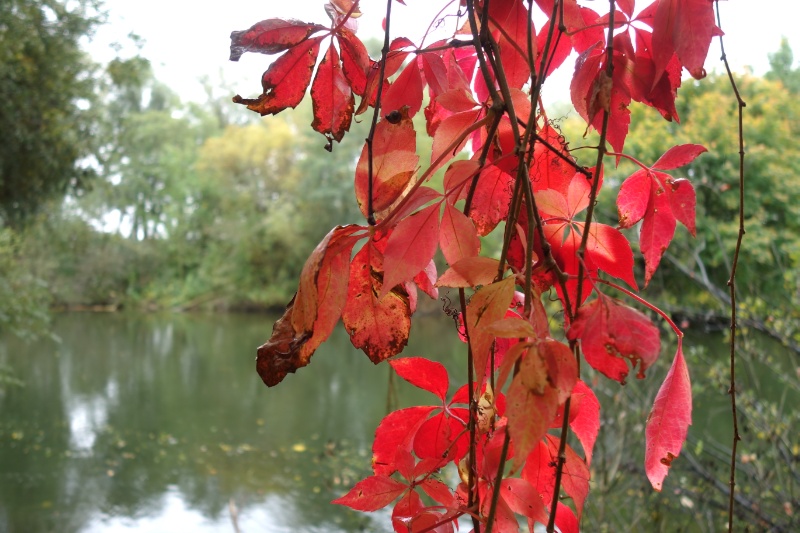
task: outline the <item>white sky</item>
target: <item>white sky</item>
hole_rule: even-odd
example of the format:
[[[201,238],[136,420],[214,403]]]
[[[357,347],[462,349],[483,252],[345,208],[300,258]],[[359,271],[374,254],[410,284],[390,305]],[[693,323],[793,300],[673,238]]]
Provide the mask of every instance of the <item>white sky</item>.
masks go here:
[[[231,30],[244,30],[260,20],[276,17],[295,18],[310,22],[329,23],[323,8],[326,0],[227,0],[208,2],[193,0],[105,0],[109,23],[98,32],[88,49],[97,60],[105,62],[115,57],[110,44],[116,41],[126,43],[129,32],[135,32],[147,41],[141,53],[153,63],[157,78],[178,92],[184,99],[203,100],[205,95],[197,80],[204,75],[217,84],[222,81],[234,91],[250,97],[260,92],[260,76],[270,61],[270,57],[257,54],[245,54],[238,63],[228,61]],[[788,37],[796,52],[796,58],[800,58],[800,34],[796,32],[797,17],[800,13],[800,4],[787,0],[724,0],[720,3],[726,51],[733,70],[740,72],[748,66],[758,75],[768,70],[768,54],[777,50],[782,36]],[[407,6],[393,3],[392,36],[405,35],[417,41],[443,1],[419,0],[406,0]],[[363,16],[359,21],[359,35],[363,38],[382,35],[381,24],[386,5],[385,0],[361,0]],[[568,100],[568,82],[554,80],[548,84],[551,88],[546,100]],[[722,70],[718,39],[712,43],[706,66],[707,71]],[[582,2],[601,11],[606,2]],[[561,67],[565,81],[571,72],[571,65]],[[639,0],[640,7],[650,2]],[[421,17],[420,10],[429,14]]]

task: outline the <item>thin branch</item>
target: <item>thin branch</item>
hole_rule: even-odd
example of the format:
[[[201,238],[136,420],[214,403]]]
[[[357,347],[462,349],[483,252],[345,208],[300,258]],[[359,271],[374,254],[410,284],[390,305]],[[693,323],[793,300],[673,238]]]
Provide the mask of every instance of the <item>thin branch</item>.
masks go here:
[[[737,325],[736,292],[736,273],[741,246],[745,232],[744,221],[744,165],[745,159],[743,121],[743,112],[746,105],[740,94],[728,62],[725,51],[722,36],[720,36],[721,59],[724,65],[737,101],[738,113],[739,167],[739,210],[738,214],[739,228],[728,284],[730,291],[730,382],[729,393],[731,401],[733,428],[732,445],[730,467],[728,523],[728,531],[733,531],[733,520],[736,497],[735,486],[737,445],[741,439],[738,426],[738,417],[736,403],[736,335]],[[721,22],[718,0],[715,0],[717,19],[717,26],[721,28]]]
[[[377,92],[373,115],[370,130],[366,140],[368,151],[368,225],[375,226],[376,222],[374,216],[373,193],[373,141],[378,118],[380,111],[387,56],[390,48],[390,31],[391,11],[393,0],[387,0],[385,24],[384,46],[383,44]],[[369,98],[369,94],[365,94],[364,98]]]

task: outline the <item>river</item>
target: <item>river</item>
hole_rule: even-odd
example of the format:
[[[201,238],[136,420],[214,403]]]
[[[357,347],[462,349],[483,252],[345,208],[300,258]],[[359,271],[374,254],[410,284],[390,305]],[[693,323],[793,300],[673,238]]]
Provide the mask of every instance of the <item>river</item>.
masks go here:
[[[7,533],[226,532],[390,532],[388,513],[361,514],[329,503],[369,473],[373,430],[386,413],[389,365],[374,366],[361,352],[355,352],[341,328],[318,351],[311,364],[272,389],[264,387],[254,370],[255,348],[270,336],[272,318],[252,315],[92,314],[57,314],[52,327],[53,337],[28,344],[11,337],[0,338],[0,364],[10,367],[25,386],[6,386],[0,397],[0,531]],[[443,361],[452,371],[459,368],[464,346],[442,330],[454,327],[446,316],[416,325],[404,355],[423,355]],[[716,399],[702,402],[693,427],[724,434],[730,423],[723,419],[726,397],[711,389]],[[396,384],[398,406],[433,402],[435,398],[402,382]],[[624,388],[653,396],[658,382]],[[640,433],[632,446],[643,448]]]

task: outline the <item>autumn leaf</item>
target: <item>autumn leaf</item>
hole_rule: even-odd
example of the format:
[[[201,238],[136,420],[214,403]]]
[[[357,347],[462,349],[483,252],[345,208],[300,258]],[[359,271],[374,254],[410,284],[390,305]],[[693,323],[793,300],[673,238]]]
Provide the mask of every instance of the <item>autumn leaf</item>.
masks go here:
[[[413,444],[414,453],[421,459],[435,459],[434,468],[441,468],[441,459],[458,460],[466,453],[467,447],[465,427],[469,417],[468,410],[451,406],[458,398],[455,395],[449,404],[445,404],[445,396],[450,384],[446,369],[440,363],[419,357],[405,358],[390,360],[389,364],[403,379],[416,386],[434,394],[442,401],[440,407],[426,407],[428,413],[435,412],[434,416],[418,422],[413,422],[421,411],[408,411],[409,415],[398,421],[393,422],[411,428],[403,438],[403,443]],[[384,432],[396,436],[395,430],[387,428]],[[382,439],[381,447],[385,449],[388,439]],[[392,455],[391,444],[390,448],[383,455]]]
[[[479,256],[481,244],[477,231],[473,222],[459,210],[454,207],[449,203],[445,203],[444,211],[441,222],[441,230],[439,236],[439,245],[447,262],[452,265],[465,258]]]
[[[527,480],[520,478],[513,478],[509,477],[502,480],[500,486],[501,496],[512,511],[527,518],[543,524],[547,524],[547,511],[540,496],[533,486]]]
[[[331,137],[338,142],[343,138],[345,132],[349,130],[354,110],[354,96],[340,65],[339,56],[332,42],[318,68],[311,90],[314,118],[311,126],[315,131]]]
[[[383,265],[383,256],[372,239],[358,252],[351,262],[347,300],[342,315],[343,322],[355,347],[363,350],[375,364],[401,352],[407,343],[411,324],[410,318],[411,312],[408,293],[402,285],[395,286],[382,298],[378,298],[382,291]]]
[[[494,340],[494,336],[485,329],[504,317],[514,294],[514,277],[508,277],[502,280],[483,287],[474,294],[467,306],[466,319],[469,335],[469,340],[473,353],[475,369],[480,383],[484,379],[487,371],[486,364],[489,358],[489,351]]]
[[[489,5],[490,29],[499,33],[498,44],[500,52],[500,57],[508,83],[510,87],[520,89],[531,78],[531,69],[529,68],[527,39],[529,18],[528,10],[522,3],[512,0],[494,0]],[[537,52],[534,40],[533,42],[533,55]],[[535,36],[535,28],[533,32]]]
[[[637,377],[643,378],[647,369],[653,364],[660,354],[660,333],[647,316],[640,312],[598,292],[598,298],[581,308],[567,333],[569,340],[580,339],[582,350],[588,364],[611,379],[624,383],[629,371],[627,360],[631,361],[632,369],[639,365]]]
[[[657,78],[664,71],[673,54],[677,54],[682,64],[695,79],[702,79],[706,74],[703,65],[707,55],[711,40],[717,29],[714,23],[713,3],[706,0],[659,0],[653,23],[653,55]]]
[[[621,228],[628,228],[642,220],[639,242],[640,248],[645,259],[645,286],[649,283],[674,235],[677,220],[681,222],[694,236],[696,231],[695,220],[696,194],[691,182],[685,179],[676,179],[660,170],[673,169],[690,163],[706,150],[703,146],[690,144],[671,147],[651,168],[642,168],[636,171],[623,182],[617,197],[617,206]]]
[[[677,353],[666,377],[659,390],[648,418],[645,430],[646,443],[645,460],[645,470],[654,489],[660,492],[664,479],[668,473],[672,462],[680,453],[682,446],[686,439],[688,428],[691,423],[692,400],[690,379],[682,350],[682,339],[679,338]]]
[[[371,61],[364,45],[354,34],[345,28],[341,28],[337,34],[337,38],[339,45],[342,62],[342,70],[351,87],[353,92],[358,95],[363,96],[366,90],[367,76],[371,66]]]
[[[413,385],[424,390],[431,392],[444,401],[449,387],[449,380],[447,371],[444,366],[440,363],[420,357],[407,357],[388,361],[390,365],[398,375]]]
[[[287,20],[275,18],[262,21],[243,31],[233,31],[231,34],[230,61],[238,61],[245,52],[253,52],[267,54],[273,54],[285,51],[303,42],[312,34],[318,31],[323,31],[327,29],[322,25],[307,23],[291,19]]]
[[[538,441],[528,456],[521,473],[522,478],[526,480],[537,490],[545,505],[549,507],[554,498],[555,478],[560,446],[560,438],[547,434],[543,440]],[[565,447],[566,460],[564,463],[562,477],[562,488],[573,500],[578,511],[578,518],[582,514],[583,504],[589,491],[590,472],[588,466],[577,454],[568,443]],[[561,514],[561,509],[557,512]]]
[[[471,208],[468,215],[474,221],[479,235],[486,236],[503,220],[508,217],[508,209],[512,192],[514,179],[511,175],[494,165],[487,165],[480,173]]]
[[[499,261],[491,258],[480,256],[466,257],[451,265],[451,267],[444,272],[435,285],[441,287],[464,288],[491,284],[494,280],[498,273]]]
[[[381,107],[384,114],[388,114],[394,110],[399,110],[408,105],[408,113],[409,117],[413,117],[420,109],[422,105],[423,95],[423,79],[416,58],[409,63],[391,85],[382,100]]]
[[[382,298],[397,285],[411,279],[426,267],[432,259],[436,251],[439,240],[439,214],[441,201],[401,220],[390,236],[384,252],[384,271],[383,286],[378,298]]]
[[[301,274],[298,291],[289,304],[283,316],[275,323],[271,338],[257,350],[257,371],[266,385],[273,386],[281,382],[287,374],[307,365],[316,348],[327,339],[341,316],[347,293],[347,278],[350,251],[360,236],[356,234],[362,227],[351,225],[336,227],[325,237],[308,258]]]
[[[302,42],[292,48],[272,63],[262,77],[263,94],[255,99],[245,99],[238,96],[234,97],[234,102],[246,105],[248,109],[255,111],[262,115],[276,114],[289,107],[294,108],[301,102],[311,81],[312,74],[316,63],[320,42],[325,37],[316,37]]]
[[[376,430],[372,446],[372,465],[375,475],[390,475],[397,470],[396,456],[399,450],[405,449],[410,451],[415,435],[421,425],[435,408],[434,406],[414,406],[391,412],[383,418]]]
[[[569,418],[569,425],[582,445],[587,466],[590,466],[595,442],[600,429],[600,405],[593,391],[582,381],[578,379],[571,395]],[[563,406],[561,406],[557,415],[550,428],[561,428],[563,424]]]
[[[466,136],[458,143],[455,142],[463,135],[464,131],[478,121],[482,111],[479,109],[474,109],[455,114],[443,120],[437,129],[433,139],[431,158],[431,165],[437,169],[443,166],[464,148],[468,139]]]
[[[359,482],[345,495],[332,501],[331,503],[346,506],[358,511],[367,512],[375,511],[381,509],[392,502],[405,491],[408,489],[408,486],[389,477],[383,476],[373,475]]]
[[[416,137],[412,122],[406,111],[402,109],[400,120],[396,122],[382,119],[377,125],[373,142],[373,163],[372,167],[373,195],[373,208],[376,213],[388,208],[402,194],[417,168],[419,159],[416,153]],[[367,144],[365,144],[358,162],[355,175],[355,193],[362,214],[368,218],[369,192],[369,160]]]

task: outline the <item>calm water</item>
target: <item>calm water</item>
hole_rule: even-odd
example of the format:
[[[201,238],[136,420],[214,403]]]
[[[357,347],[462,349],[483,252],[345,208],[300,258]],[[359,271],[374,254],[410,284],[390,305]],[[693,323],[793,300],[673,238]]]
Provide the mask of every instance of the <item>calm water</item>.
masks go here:
[[[110,315],[67,314],[56,317],[53,330],[61,342],[46,340],[27,345],[12,339],[0,340],[0,362],[11,367],[26,386],[8,388],[0,399],[0,531],[14,533],[234,531],[233,516],[242,532],[322,531],[384,531],[386,515],[372,517],[327,504],[369,472],[371,437],[386,408],[389,366],[374,367],[363,354],[355,352],[341,329],[315,356],[311,365],[273,389],[267,389],[254,372],[254,349],[270,335],[271,319],[262,316]],[[437,333],[417,330],[428,354],[443,356]],[[432,400],[401,386],[401,403]]]
[[[254,372],[255,348],[270,335],[272,319],[263,316],[199,315],[64,314],[55,318],[53,331],[60,339],[24,344],[12,338],[0,339],[0,363],[11,367],[26,386],[8,388],[0,396],[0,529],[3,533],[138,532],[249,532],[314,532],[387,531],[388,514],[366,515],[328,504],[369,472],[371,441],[375,427],[386,412],[389,366],[373,366],[363,354],[355,352],[341,329],[317,352],[311,364],[273,390],[265,387]],[[458,368],[464,347],[443,331],[454,326],[446,317],[428,324],[415,323],[414,342],[403,355],[427,355],[443,361],[452,369]],[[698,401],[694,428],[719,430],[727,404],[723,393],[720,400]],[[402,383],[397,385],[400,406],[431,402],[434,397]],[[658,381],[647,385],[654,395]]]

